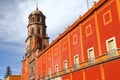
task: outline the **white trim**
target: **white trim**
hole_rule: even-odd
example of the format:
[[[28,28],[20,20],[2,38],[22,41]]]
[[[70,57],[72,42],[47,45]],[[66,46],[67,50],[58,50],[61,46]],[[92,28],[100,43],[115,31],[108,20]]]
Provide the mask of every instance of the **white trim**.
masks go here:
[[[63,63],[64,69],[67,69],[68,67],[68,61],[66,60],[65,59]],[[65,63],[67,63],[67,66],[65,68]]]
[[[51,75],[52,73],[52,72],[51,68],[48,68],[48,75]]]
[[[76,55],[74,57],[74,64],[79,64],[79,57],[80,56]],[[75,63],[75,57],[78,57],[78,63]]]
[[[59,67],[58,64],[56,65],[55,66],[55,72],[60,72],[59,71]],[[57,71],[56,67],[58,67],[58,71]]]
[[[117,49],[116,41],[115,37],[116,36],[112,37],[106,40],[106,42],[107,52],[109,52],[108,43],[109,41],[113,40],[115,45],[115,49]]]
[[[77,44],[78,42],[78,36],[79,35],[75,34],[73,36],[73,45]]]
[[[87,50],[88,55],[88,59],[90,59],[89,52],[91,50],[93,50],[94,53],[94,47],[92,47]],[[95,54],[93,54],[94,56],[95,59]]]

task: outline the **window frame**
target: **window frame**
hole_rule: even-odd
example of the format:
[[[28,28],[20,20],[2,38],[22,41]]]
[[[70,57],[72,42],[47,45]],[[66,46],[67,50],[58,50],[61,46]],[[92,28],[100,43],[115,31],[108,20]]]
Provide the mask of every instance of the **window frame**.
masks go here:
[[[64,65],[64,69],[67,69],[68,67],[68,61],[66,60],[64,60],[63,65]],[[66,64],[65,65],[65,63],[66,63]]]
[[[79,55],[75,55],[74,58],[74,65],[79,64]],[[75,59],[76,61],[76,57],[78,57],[78,62],[76,63]]]
[[[106,43],[107,50],[108,58],[110,58],[118,55],[117,48],[116,41],[115,37],[112,37],[108,39],[107,38]],[[111,46],[114,46],[112,50],[112,47],[110,50],[109,45],[109,41],[110,43],[113,39],[113,44],[115,44]]]
[[[50,68],[48,68],[48,74],[51,78],[52,73],[52,69]]]
[[[87,50],[88,56],[88,60],[90,63],[94,63],[95,61],[95,52],[94,47],[92,47]],[[90,52],[91,51],[93,51],[92,57],[89,55],[91,55]]]
[[[57,65],[55,65],[55,72],[58,73],[59,71],[59,66]],[[58,67],[58,68],[57,69],[57,67]]]
[[[95,47],[92,47],[87,50],[88,54],[88,60],[90,57],[90,51],[93,50],[94,57],[95,59],[94,48]]]
[[[117,49],[116,41],[115,37],[112,37],[106,40],[106,44],[107,52],[111,51],[109,49],[108,43],[112,40],[114,41],[115,50],[116,49]]]

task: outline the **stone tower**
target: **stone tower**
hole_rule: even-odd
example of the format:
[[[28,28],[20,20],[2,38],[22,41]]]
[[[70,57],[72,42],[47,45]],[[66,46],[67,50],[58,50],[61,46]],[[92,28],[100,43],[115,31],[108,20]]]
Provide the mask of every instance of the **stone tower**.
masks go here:
[[[46,29],[47,27],[45,23],[45,18],[46,18],[44,14],[43,16],[43,14],[39,9],[38,11],[38,7],[36,7],[36,10],[31,13],[28,18],[29,19],[28,28],[27,26],[28,30],[28,36],[25,42],[26,42],[26,52],[31,52],[31,51],[39,49],[41,51],[45,49],[47,45],[48,47],[49,43],[49,38],[46,33]]]
[[[25,59],[23,60],[23,64],[24,64],[26,65],[22,67],[24,67],[26,72],[24,73],[29,77],[26,77],[26,80],[34,80],[36,75],[37,75],[36,72],[37,72],[36,70],[37,68],[35,67],[37,59],[36,56],[46,48],[49,44],[49,38],[46,33],[46,29],[47,27],[45,23],[45,18],[46,18],[40,10],[39,11],[37,6],[36,9],[36,10],[31,13],[28,18],[29,20],[28,27],[27,25],[28,32],[28,36],[25,42],[26,42],[26,48]]]

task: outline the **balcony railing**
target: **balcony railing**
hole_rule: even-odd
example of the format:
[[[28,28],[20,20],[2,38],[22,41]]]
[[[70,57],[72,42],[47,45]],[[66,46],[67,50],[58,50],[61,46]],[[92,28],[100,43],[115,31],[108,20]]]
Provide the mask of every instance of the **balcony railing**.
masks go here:
[[[64,68],[63,71],[64,74],[68,72],[68,68]]]
[[[93,64],[95,60],[94,56],[93,58],[92,56],[90,59],[89,57],[88,64]]]
[[[59,75],[59,72],[55,72],[54,75],[57,76]]]
[[[114,57],[118,55],[117,50],[118,49],[113,49],[109,50],[108,54],[108,58]]]
[[[94,58],[94,57],[89,58],[89,60],[87,61],[81,62],[80,64],[78,63],[79,64],[74,64],[74,66],[73,67],[65,68],[61,71],[57,72],[56,71],[53,75],[52,73],[50,78],[50,76],[46,76],[49,77],[47,78],[51,80],[57,77],[58,76],[60,76],[67,73],[75,71],[81,69],[85,69],[91,66],[93,66],[97,64],[102,64],[102,63],[107,61],[107,62],[112,60],[115,59],[119,59],[120,57],[120,48],[118,49],[113,49],[108,52],[103,54],[99,56]],[[116,56],[116,57],[115,58],[115,56]],[[112,57],[114,58],[111,58]],[[90,65],[91,64],[93,65]]]
[[[52,76],[50,75],[48,75],[48,79],[52,78]]]
[[[79,68],[79,63],[75,63],[77,64],[74,64],[74,70],[80,69]]]

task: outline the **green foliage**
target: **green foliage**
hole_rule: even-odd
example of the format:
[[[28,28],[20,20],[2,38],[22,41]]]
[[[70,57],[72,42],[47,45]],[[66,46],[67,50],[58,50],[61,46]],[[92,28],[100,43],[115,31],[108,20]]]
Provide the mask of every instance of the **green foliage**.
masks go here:
[[[6,71],[4,79],[5,77],[5,79],[12,74],[10,66],[7,66]]]

